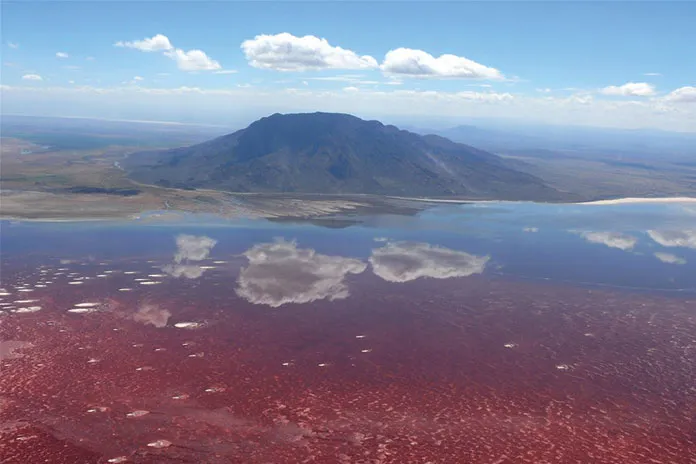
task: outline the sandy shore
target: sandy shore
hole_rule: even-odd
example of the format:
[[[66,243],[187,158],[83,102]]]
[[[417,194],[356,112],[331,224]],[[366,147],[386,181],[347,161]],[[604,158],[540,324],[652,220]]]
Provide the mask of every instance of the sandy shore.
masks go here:
[[[602,200],[587,202],[575,203],[581,205],[605,205],[628,204],[637,204],[660,203],[664,204],[667,203],[696,203],[696,198],[692,197],[667,197],[663,198],[625,198],[606,200]]]
[[[657,203],[665,204],[668,203],[696,203],[696,197],[677,197],[647,198],[631,197],[614,199],[569,203],[553,203],[525,201],[503,200],[450,199],[419,198],[390,196],[386,198],[432,203],[464,204],[511,203],[529,203],[552,204],[592,205],[638,204]]]
[[[469,199],[442,199],[393,196],[352,196],[344,198],[332,195],[322,195],[291,197],[280,195],[250,195],[242,197],[224,192],[213,192],[220,195],[213,202],[191,201],[187,196],[145,194],[132,197],[117,197],[105,195],[59,194],[34,191],[2,191],[1,220],[61,222],[125,220],[139,220],[143,213],[154,211],[184,212],[216,214],[229,218],[316,218],[345,213],[364,214],[395,211],[407,205],[410,213],[436,204],[520,204],[534,202]],[[627,204],[673,204],[696,203],[696,197],[624,198],[572,203],[565,205],[597,205],[601,206]]]

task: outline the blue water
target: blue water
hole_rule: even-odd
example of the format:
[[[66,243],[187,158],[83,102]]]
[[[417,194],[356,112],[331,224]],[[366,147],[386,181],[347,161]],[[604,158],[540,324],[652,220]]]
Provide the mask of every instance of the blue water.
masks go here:
[[[696,292],[696,207],[685,204],[613,205],[606,206],[533,204],[529,203],[489,203],[435,207],[414,216],[381,215],[353,218],[358,223],[342,229],[328,228],[306,223],[280,223],[263,220],[231,220],[207,216],[188,215],[176,220],[80,222],[1,222],[0,256],[4,259],[12,257],[73,259],[89,257],[96,260],[123,257],[159,258],[172,255],[176,250],[175,237],[180,234],[212,237],[217,242],[209,257],[222,259],[243,253],[255,244],[267,243],[279,238],[297,242],[297,248],[310,249],[325,255],[351,257],[367,261],[375,250],[390,243],[428,244],[490,258],[482,274],[499,277],[538,279],[570,283],[668,291]]]

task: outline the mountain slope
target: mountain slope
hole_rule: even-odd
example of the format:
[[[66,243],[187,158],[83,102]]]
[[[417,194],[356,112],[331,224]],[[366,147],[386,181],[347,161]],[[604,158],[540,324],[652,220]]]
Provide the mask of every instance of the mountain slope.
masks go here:
[[[309,114],[275,114],[257,121],[245,129],[195,146],[155,152],[132,154],[122,165],[133,179],[145,183],[188,188],[207,188],[238,192],[366,193],[411,196],[462,197],[496,199],[557,200],[565,196],[535,177],[512,168],[501,158],[481,150],[434,135],[422,136],[374,121],[366,121],[346,114],[313,113]]]

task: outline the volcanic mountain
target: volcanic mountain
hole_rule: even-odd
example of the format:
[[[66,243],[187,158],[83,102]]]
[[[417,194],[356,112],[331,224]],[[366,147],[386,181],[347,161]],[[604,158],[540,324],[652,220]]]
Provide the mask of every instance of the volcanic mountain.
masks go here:
[[[374,121],[368,121],[346,114],[322,113],[276,114],[260,119],[244,129],[200,144],[182,148],[133,154],[122,164],[133,180],[169,187],[215,189],[233,192],[276,192],[348,194],[367,194],[521,200],[562,200],[566,195],[548,186],[539,178],[519,171],[496,155],[434,135],[420,135]]]

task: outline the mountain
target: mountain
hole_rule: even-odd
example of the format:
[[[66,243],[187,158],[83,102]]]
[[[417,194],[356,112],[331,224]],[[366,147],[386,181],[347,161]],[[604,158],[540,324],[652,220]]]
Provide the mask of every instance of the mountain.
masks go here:
[[[487,152],[434,135],[423,136],[374,121],[366,121],[347,114],[321,113],[275,114],[256,121],[245,129],[194,146],[160,151],[142,152],[131,155],[122,165],[132,179],[140,182],[180,188],[204,188],[238,192],[363,193],[389,195],[531,200],[560,200],[568,197],[532,175],[518,171],[501,158]]]

